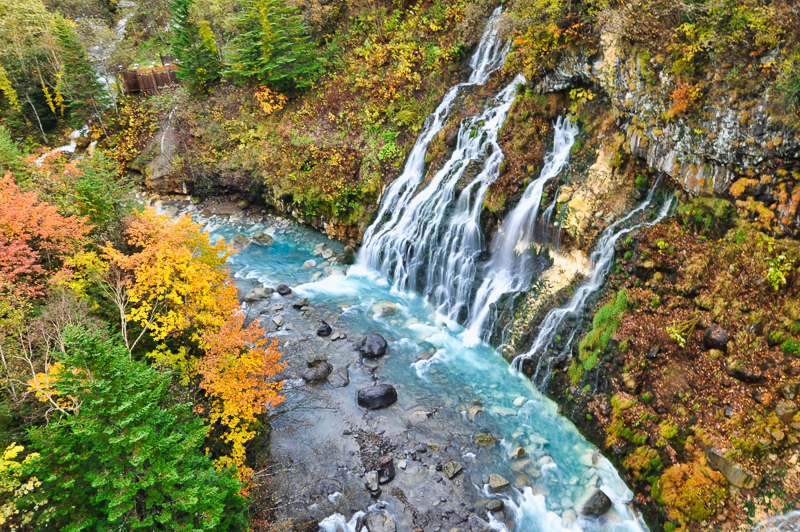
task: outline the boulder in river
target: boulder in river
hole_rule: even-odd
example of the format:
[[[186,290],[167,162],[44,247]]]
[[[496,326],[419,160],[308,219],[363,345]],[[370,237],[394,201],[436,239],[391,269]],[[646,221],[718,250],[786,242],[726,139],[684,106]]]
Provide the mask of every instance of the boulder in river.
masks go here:
[[[395,387],[385,384],[363,388],[358,391],[357,397],[358,405],[364,408],[372,410],[387,407],[397,401],[397,393]]]
[[[268,298],[271,296],[274,291],[271,287],[258,286],[249,291],[244,297],[244,302],[253,302]]]
[[[330,363],[323,361],[308,369],[302,374],[302,378],[309,384],[315,384],[324,381],[331,373],[333,369]]]
[[[330,385],[335,388],[340,388],[348,386],[350,382],[349,371],[347,367],[338,367],[333,370],[331,374],[327,378],[327,380]]]
[[[240,233],[235,235],[231,239],[231,244],[234,248],[238,250],[242,250],[250,244],[250,238],[245,235]]]
[[[315,260],[311,259],[310,259],[306,261],[305,261],[302,266],[303,269],[310,269],[316,267],[317,264]]]
[[[367,516],[366,521],[367,529],[371,532],[397,532],[397,526],[393,517],[387,513],[374,513]]]
[[[714,349],[725,350],[729,339],[728,331],[722,327],[716,325],[709,328],[705,333],[703,337],[703,344],[706,349]]]
[[[321,255],[323,259],[327,260],[331,258],[334,254],[333,250],[329,248],[323,248],[321,251]]]
[[[362,339],[355,347],[365,358],[377,358],[382,356],[386,353],[388,345],[385,339],[380,334],[374,333]]]
[[[611,508],[612,503],[608,496],[599,489],[595,487],[590,487],[576,505],[579,515],[586,517],[597,517],[606,513]]]
[[[276,315],[272,317],[272,322],[278,327],[279,327],[283,326],[284,322],[284,317],[280,315]]]
[[[446,463],[442,467],[442,472],[446,475],[448,479],[453,479],[458,473],[462,471],[463,468],[460,463],[455,461],[451,461]]]
[[[288,285],[284,284],[279,284],[276,289],[277,293],[281,295],[282,296],[286,296],[292,293],[292,290]]]
[[[379,458],[379,483],[384,484],[389,482],[394,479],[396,473],[393,461],[391,457],[387,455]]]
[[[256,232],[258,233],[253,234],[251,239],[254,244],[261,246],[268,246],[274,243],[273,237],[265,233],[261,232]]]
[[[327,356],[323,353],[317,353],[315,354],[309,355],[306,357],[307,367],[311,368],[323,362],[327,362]]]
[[[302,298],[292,302],[292,307],[296,309],[302,309],[302,307],[307,306],[309,302],[307,298]]]
[[[492,492],[497,492],[510,487],[510,482],[499,474],[494,473],[489,476],[489,486]]]
[[[327,337],[331,335],[332,331],[332,329],[330,325],[324,321],[323,320],[321,324],[318,328],[317,331],[317,335],[321,337]]]

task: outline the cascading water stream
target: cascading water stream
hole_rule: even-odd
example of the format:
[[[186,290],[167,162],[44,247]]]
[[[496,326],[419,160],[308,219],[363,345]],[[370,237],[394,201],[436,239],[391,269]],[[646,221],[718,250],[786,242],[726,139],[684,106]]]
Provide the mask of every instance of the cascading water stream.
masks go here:
[[[555,125],[555,130],[553,150],[548,154],[539,177],[528,186],[518,204],[505,219],[493,240],[491,248],[491,259],[483,266],[483,280],[476,293],[465,332],[465,340],[474,343],[485,338],[491,331],[491,327],[487,327],[492,309],[497,301],[505,294],[528,289],[533,273],[532,262],[533,258],[529,251],[531,246],[543,191],[545,184],[559,174],[568,162],[571,148],[578,133],[578,128],[569,117],[564,119],[560,116]]]
[[[550,376],[551,369],[550,358],[545,354],[567,318],[578,316],[584,309],[586,302],[591,295],[601,288],[613,262],[615,245],[620,237],[640,227],[654,225],[668,215],[673,205],[674,197],[670,197],[663,205],[653,221],[626,225],[626,223],[637,215],[644,212],[651,204],[658,183],[656,183],[644,201],[622,218],[616,221],[603,231],[590,258],[593,264],[592,272],[589,278],[577,288],[569,302],[564,306],[552,310],[547,314],[539,327],[539,331],[531,347],[526,353],[519,355],[514,359],[513,366],[520,370],[524,361],[538,357],[537,366],[531,378],[535,385],[541,390],[545,389]]]
[[[452,105],[463,87],[486,84],[491,74],[503,66],[510,44],[500,39],[497,27],[502,10],[499,6],[493,13],[476,50],[471,57],[472,74],[467,82],[460,83],[450,88],[437,108],[427,119],[419,136],[408,157],[402,173],[387,187],[376,217],[379,222],[371,225],[365,233],[362,246],[359,252],[359,262],[377,269],[381,259],[381,252],[384,240],[383,235],[393,227],[404,213],[407,205],[424,178],[425,170],[425,156],[430,143],[446,125]]]
[[[498,144],[498,135],[510,107],[515,99],[518,85],[524,81],[523,76],[518,76],[503,89],[484,112],[461,124],[456,147],[450,158],[426,186],[409,201],[402,215],[392,223],[388,223],[376,236],[365,243],[365,247],[380,246],[380,252],[370,256],[379,257],[379,263],[371,265],[393,279],[395,288],[415,290],[430,296],[440,313],[456,320],[461,309],[468,302],[477,269],[475,261],[482,248],[482,239],[479,220],[485,194],[490,184],[497,178],[504,155]],[[480,172],[466,185],[453,206],[456,190],[469,168],[477,163],[482,165]]]

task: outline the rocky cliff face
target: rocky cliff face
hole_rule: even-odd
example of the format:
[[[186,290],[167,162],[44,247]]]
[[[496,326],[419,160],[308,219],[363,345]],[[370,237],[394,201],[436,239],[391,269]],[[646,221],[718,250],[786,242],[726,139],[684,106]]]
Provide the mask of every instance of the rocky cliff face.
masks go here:
[[[591,56],[585,52],[565,53],[557,66],[546,71],[531,85],[540,93],[583,88],[604,93],[610,98],[610,113],[626,137],[626,151],[643,160],[653,169],[670,175],[691,195],[715,195],[735,199],[741,214],[780,234],[797,235],[800,230],[797,208],[800,197],[800,134],[784,124],[771,102],[769,93],[740,96],[732,91],[719,73],[707,76],[704,88],[683,88],[662,71],[662,65],[655,59],[626,47],[616,35],[603,33],[599,52]],[[768,69],[772,56],[768,53],[756,59],[756,65]],[[683,111],[676,103],[683,91],[690,106]]]

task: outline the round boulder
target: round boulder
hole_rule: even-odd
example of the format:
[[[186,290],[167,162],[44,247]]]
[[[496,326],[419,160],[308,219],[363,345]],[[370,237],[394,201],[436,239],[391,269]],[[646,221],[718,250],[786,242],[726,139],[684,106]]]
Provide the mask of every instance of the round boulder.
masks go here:
[[[318,383],[323,381],[331,374],[333,367],[327,362],[323,361],[308,369],[302,374],[302,377],[307,383],[312,384]]]
[[[332,328],[330,325],[323,321],[317,330],[317,335],[321,337],[326,337],[330,336],[332,332]]]
[[[364,388],[358,391],[357,397],[358,405],[364,408],[372,410],[387,407],[396,402],[398,397],[395,388],[390,385],[383,384]]]
[[[386,354],[388,345],[386,340],[379,334],[374,333],[365,337],[356,345],[356,349],[366,358],[377,358]]]
[[[703,337],[703,344],[706,349],[714,349],[725,350],[729,339],[729,336],[727,330],[719,326],[711,326],[705,333]]]
[[[292,290],[288,285],[284,284],[279,284],[276,289],[277,293],[281,295],[282,296],[286,296],[292,293]]]
[[[231,239],[231,243],[234,248],[238,250],[242,250],[250,244],[250,238],[243,234],[235,234]]]
[[[265,233],[261,232],[258,232],[252,235],[252,242],[257,245],[262,246],[268,246],[274,243],[273,237]]]

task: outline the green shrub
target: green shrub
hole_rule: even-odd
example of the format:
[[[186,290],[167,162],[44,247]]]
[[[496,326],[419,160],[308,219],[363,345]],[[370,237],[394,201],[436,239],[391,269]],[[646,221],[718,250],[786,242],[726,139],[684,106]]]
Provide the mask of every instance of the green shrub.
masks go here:
[[[615,298],[597,311],[593,320],[592,328],[579,345],[579,357],[586,370],[591,370],[596,364],[599,356],[605,349],[619,326],[621,314],[628,310],[627,292],[623,290],[618,292]]]
[[[797,355],[800,351],[800,342],[791,338],[784,341],[781,345],[781,349],[784,353],[793,355]]]
[[[727,232],[733,224],[735,209],[730,201],[720,198],[701,197],[691,199],[687,204],[681,205],[677,208],[676,213],[681,224],[695,232],[715,238],[719,238]]]

